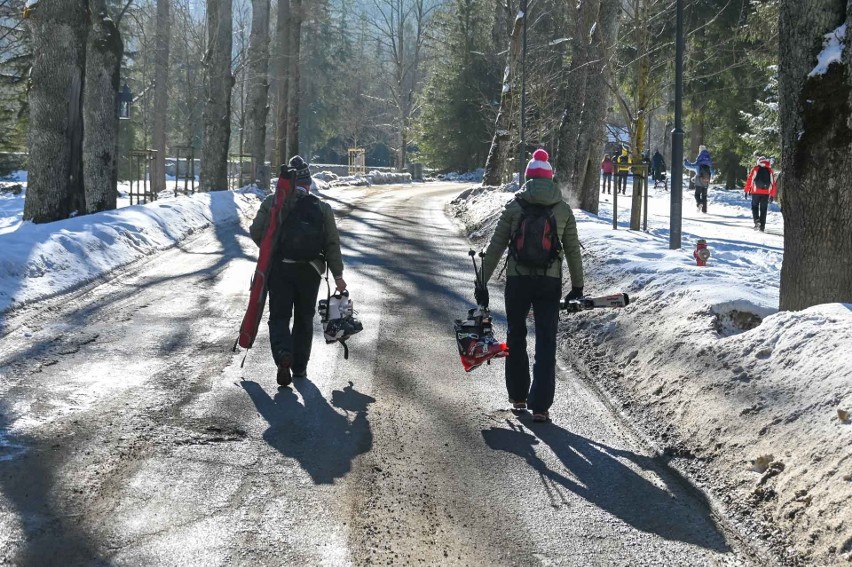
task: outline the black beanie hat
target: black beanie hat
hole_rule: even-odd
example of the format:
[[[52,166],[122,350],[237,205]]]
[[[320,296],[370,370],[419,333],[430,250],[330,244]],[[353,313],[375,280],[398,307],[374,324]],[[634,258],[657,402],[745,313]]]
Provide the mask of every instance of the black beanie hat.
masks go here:
[[[290,159],[288,164],[290,168],[294,169],[296,172],[296,182],[298,183],[307,181],[309,184],[311,181],[311,173],[308,165],[301,156],[295,155]]]

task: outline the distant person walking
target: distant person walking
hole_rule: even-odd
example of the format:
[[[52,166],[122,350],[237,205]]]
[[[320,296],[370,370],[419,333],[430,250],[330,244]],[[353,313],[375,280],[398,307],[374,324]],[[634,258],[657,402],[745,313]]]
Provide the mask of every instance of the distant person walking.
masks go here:
[[[752,212],[754,224],[754,230],[765,231],[767,211],[769,202],[777,197],[777,182],[771,166],[771,161],[764,157],[760,157],[748,176],[744,190],[747,198],[751,194],[752,202]]]
[[[272,354],[277,368],[277,381],[280,386],[288,386],[294,378],[306,378],[313,337],[313,322],[321,276],[326,270],[326,263],[334,279],[337,291],[342,292],[347,288],[343,276],[343,265],[339,237],[332,209],[328,204],[310,193],[312,181],[308,164],[298,155],[289,160],[289,167],[296,170],[296,188],[288,197],[279,219],[269,219],[274,193],[263,201],[250,228],[250,236],[259,246],[269,222],[279,222],[269,277],[269,329]],[[292,332],[289,326],[293,318]]]
[[[692,181],[695,189],[694,195],[698,212],[707,213],[707,194],[713,170],[712,159],[706,145],[699,145],[699,153],[694,163],[684,159],[684,166],[696,173]]]
[[[558,313],[562,289],[562,271],[563,257],[568,263],[572,288],[566,299],[577,299],[583,296],[583,268],[576,222],[571,207],[563,200],[559,189],[555,186],[547,152],[541,148],[534,152],[525,172],[526,184],[506,206],[501,215],[483,259],[483,279],[486,284],[496,269],[505,250],[510,248],[506,268],[507,280],[505,294],[509,354],[505,368],[505,378],[509,399],[516,411],[528,408],[533,412],[533,421],[549,421],[549,409],[554,401]],[[532,371],[532,383],[527,350],[527,318],[532,307],[535,329],[535,360]]]
[[[621,194],[626,195],[627,181],[630,171],[630,165],[629,167],[630,158],[628,150],[626,147],[622,147],[621,154],[617,157],[616,180],[616,191],[620,190]]]
[[[664,158],[658,149],[655,152],[651,159],[651,169],[650,173],[652,178],[655,182],[655,188],[658,183],[663,183],[665,187],[666,177],[666,164]]]
[[[612,158],[609,154],[605,154],[600,166],[603,179],[602,189],[602,193],[610,194],[611,192],[613,175],[615,168]]]

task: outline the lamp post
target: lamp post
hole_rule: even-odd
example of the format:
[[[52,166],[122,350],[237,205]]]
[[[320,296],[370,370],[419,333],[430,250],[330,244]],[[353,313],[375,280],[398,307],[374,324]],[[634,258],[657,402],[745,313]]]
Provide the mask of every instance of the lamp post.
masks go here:
[[[684,134],[682,124],[682,96],[684,43],[683,34],[683,0],[676,0],[676,43],[675,66],[675,122],[672,134],[672,175],[670,217],[670,249],[677,249],[681,248],[682,226],[682,192],[683,170],[683,144]]]
[[[526,105],[526,91],[525,86],[526,70],[527,32],[527,20],[528,0],[522,0],[521,5],[523,24],[522,36],[521,71],[521,94],[520,117],[520,127],[519,170],[519,186],[523,185],[523,177],[525,169],[525,150],[526,146],[525,137]]]

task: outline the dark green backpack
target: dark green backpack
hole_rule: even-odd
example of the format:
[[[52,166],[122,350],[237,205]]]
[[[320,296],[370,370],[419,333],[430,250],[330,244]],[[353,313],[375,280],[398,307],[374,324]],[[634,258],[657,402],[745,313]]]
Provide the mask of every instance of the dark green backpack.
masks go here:
[[[293,208],[289,213],[282,226],[282,233],[279,243],[278,254],[281,258],[298,261],[311,261],[322,257],[324,252],[326,236],[324,215],[320,206],[320,201],[315,195],[305,195],[299,197]]]

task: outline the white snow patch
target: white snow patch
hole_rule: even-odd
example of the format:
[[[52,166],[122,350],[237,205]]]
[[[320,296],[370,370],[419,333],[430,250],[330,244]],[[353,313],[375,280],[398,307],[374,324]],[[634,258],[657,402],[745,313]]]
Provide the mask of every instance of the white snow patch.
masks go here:
[[[847,31],[847,24],[844,23],[832,32],[825,34],[824,38],[823,49],[817,56],[817,64],[807,76],[812,77],[826,74],[831,63],[842,63],[842,59],[843,51],[845,46],[844,41]]]
[[[0,263],[0,312],[18,306],[74,289],[122,266],[171,246],[197,231],[211,225],[236,222],[256,209],[262,194],[255,190],[221,191],[158,200],[150,204],[134,206],[42,224],[19,222],[19,214],[0,200],[0,228],[0,248],[4,251]],[[22,207],[22,201],[14,203]]]

